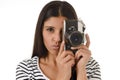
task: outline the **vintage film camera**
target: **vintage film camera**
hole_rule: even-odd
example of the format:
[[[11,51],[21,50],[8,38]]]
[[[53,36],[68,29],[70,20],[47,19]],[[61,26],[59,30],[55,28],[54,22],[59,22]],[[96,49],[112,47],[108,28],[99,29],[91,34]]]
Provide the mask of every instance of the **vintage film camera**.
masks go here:
[[[81,21],[83,20],[64,20],[63,36],[64,42],[65,40],[65,45],[64,49],[67,50],[71,50],[71,47],[80,46],[78,45],[84,44],[85,40],[85,33],[84,35],[85,28],[85,24]],[[73,52],[74,54],[76,50],[72,50]]]

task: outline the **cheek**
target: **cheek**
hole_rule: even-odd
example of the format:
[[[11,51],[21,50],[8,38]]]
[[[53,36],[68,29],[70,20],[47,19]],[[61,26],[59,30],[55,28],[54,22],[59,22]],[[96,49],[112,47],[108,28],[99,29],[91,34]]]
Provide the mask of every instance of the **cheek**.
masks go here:
[[[52,37],[48,34],[44,32],[43,33],[43,41],[46,46],[50,44],[51,38]]]
[[[50,37],[46,36],[44,36],[43,39],[44,44],[48,51],[49,51],[51,47],[50,48],[51,44],[51,40]]]
[[[45,36],[44,38],[43,36],[43,41],[48,43],[49,41],[50,43],[50,37]]]

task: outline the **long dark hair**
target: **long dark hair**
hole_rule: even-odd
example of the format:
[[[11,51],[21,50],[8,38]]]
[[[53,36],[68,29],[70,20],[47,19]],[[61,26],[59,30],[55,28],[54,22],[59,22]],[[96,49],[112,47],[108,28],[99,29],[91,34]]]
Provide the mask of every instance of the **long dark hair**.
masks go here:
[[[32,57],[37,56],[40,58],[42,57],[46,57],[48,54],[48,52],[45,46],[43,41],[43,37],[42,33],[43,27],[44,22],[49,18],[55,16],[53,17],[63,16],[67,18],[68,19],[77,19],[77,16],[75,11],[71,4],[67,3],[69,2],[63,1],[52,1],[50,2],[44,6],[39,16],[38,21],[36,27],[35,35],[33,48],[33,52]]]

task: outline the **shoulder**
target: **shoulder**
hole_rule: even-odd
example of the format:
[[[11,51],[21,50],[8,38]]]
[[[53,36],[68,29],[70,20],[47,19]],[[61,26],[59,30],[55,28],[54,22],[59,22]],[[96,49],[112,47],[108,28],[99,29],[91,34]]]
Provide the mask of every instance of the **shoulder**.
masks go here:
[[[36,56],[30,59],[26,59],[22,61],[17,65],[17,69],[21,68],[19,67],[26,69],[24,70],[29,70],[27,69],[31,67],[31,64],[33,64],[37,63],[38,56],[37,58]]]
[[[92,80],[90,79],[95,80],[93,79],[97,80],[101,80],[101,76],[100,67],[99,63],[92,57],[91,56],[90,60],[89,60],[87,65],[86,66],[87,73],[88,79],[88,80]]]
[[[37,66],[37,61],[38,57],[32,57],[34,58],[24,60],[20,62],[17,66],[16,71],[16,80],[21,79],[28,79],[32,69],[33,64],[35,66]]]

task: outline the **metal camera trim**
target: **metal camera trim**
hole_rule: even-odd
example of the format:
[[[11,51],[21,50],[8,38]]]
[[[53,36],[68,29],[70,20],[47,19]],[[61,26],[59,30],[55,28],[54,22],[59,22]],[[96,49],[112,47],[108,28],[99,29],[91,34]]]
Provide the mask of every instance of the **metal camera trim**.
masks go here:
[[[72,19],[78,22],[78,31],[83,35],[83,39],[81,44],[85,42],[85,37],[84,32],[86,31],[84,31],[86,27],[85,26],[85,25],[81,19],[76,19],[78,20],[74,19]],[[63,33],[62,38],[65,42],[65,36],[68,36],[66,33],[66,20],[64,20],[63,29]],[[66,46],[64,48],[66,51]],[[69,38],[71,36],[67,37]],[[80,27],[79,28],[79,26],[80,26]],[[69,41],[70,41],[70,40],[69,39]],[[71,42],[70,43],[71,45]]]

